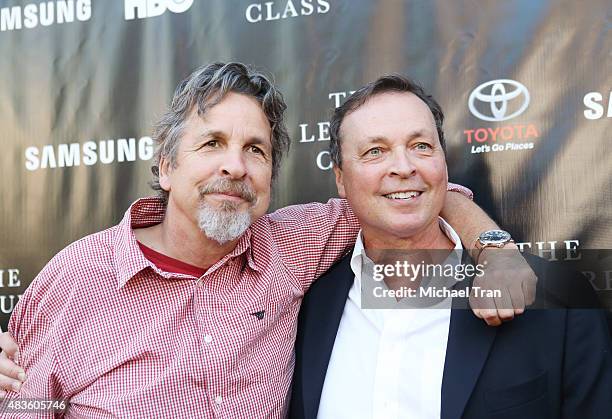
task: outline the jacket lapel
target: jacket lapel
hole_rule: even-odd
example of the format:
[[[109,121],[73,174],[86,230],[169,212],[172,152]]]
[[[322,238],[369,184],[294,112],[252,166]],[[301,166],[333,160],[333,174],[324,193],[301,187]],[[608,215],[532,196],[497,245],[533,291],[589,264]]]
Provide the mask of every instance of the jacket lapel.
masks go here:
[[[441,419],[455,419],[460,418],[471,395],[485,363],[496,334],[497,328],[486,325],[482,319],[477,318],[469,307],[468,299],[454,299],[450,322],[446,356],[443,375],[441,405]],[[471,280],[462,282],[456,289],[461,289],[471,285]]]
[[[354,281],[354,275],[350,267],[350,254],[313,284],[304,303],[308,306],[308,311],[300,326],[306,343],[302,349],[303,364],[310,367],[303,370],[303,386],[304,413],[306,418],[315,418],[317,414],[324,381],[339,325],[350,289]],[[316,306],[310,303],[310,301],[316,302]]]

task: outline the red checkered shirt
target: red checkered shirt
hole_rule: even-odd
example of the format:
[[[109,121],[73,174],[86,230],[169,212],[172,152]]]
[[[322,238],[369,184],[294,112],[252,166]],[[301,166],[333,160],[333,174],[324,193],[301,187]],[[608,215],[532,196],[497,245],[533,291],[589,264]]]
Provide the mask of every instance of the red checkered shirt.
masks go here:
[[[55,256],[31,284],[15,308],[8,327],[20,346],[20,363],[29,375],[19,395],[10,392],[9,398],[40,398],[69,400],[65,418],[146,418],[163,417],[280,418],[285,416],[294,363],[293,350],[297,316],[302,296],[311,283],[352,247],[359,227],[345,200],[332,199],[326,205],[317,203],[287,207],[258,219],[240,239],[235,249],[212,266],[200,278],[162,271],[145,258],[136,241],[133,230],[161,222],[166,210],[157,198],[144,198],[134,203],[117,226],[86,237],[70,245]],[[39,413],[38,417],[53,417],[51,413]]]

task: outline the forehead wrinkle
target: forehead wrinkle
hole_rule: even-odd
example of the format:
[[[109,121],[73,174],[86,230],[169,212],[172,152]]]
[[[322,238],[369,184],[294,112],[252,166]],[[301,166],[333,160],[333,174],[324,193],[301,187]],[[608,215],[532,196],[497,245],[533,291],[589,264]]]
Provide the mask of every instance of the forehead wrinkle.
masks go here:
[[[418,129],[413,131],[406,136],[407,139],[410,140],[421,137],[428,137],[433,138],[434,136],[434,131],[429,130],[429,129],[424,128],[422,129]]]
[[[209,137],[225,137],[226,133],[220,130],[216,129],[205,129],[198,137],[202,139]]]

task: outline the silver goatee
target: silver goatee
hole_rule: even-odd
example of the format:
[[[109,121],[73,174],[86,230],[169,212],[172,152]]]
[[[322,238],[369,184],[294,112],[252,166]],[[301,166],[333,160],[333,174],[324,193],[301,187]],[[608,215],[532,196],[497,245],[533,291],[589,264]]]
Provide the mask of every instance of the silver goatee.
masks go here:
[[[232,181],[228,179],[218,179],[210,184],[200,188],[201,203],[198,215],[198,221],[199,227],[207,237],[218,242],[218,243],[223,244],[236,239],[244,233],[252,223],[252,219],[248,209],[240,210],[239,205],[234,202],[226,201],[222,203],[220,207],[214,206],[205,202],[204,195],[212,193],[231,193],[236,194],[251,204],[249,207],[253,206],[256,196],[253,190],[246,184],[240,181]]]

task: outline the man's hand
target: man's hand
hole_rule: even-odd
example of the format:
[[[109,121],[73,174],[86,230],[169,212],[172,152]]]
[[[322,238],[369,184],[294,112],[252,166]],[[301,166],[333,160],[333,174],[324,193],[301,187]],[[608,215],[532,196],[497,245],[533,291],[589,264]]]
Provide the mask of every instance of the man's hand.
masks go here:
[[[496,223],[478,206],[460,193],[448,192],[441,215],[456,231],[465,245],[473,258],[479,257],[476,263],[485,265],[483,277],[475,277],[473,285],[484,290],[501,290],[501,298],[490,298],[486,297],[470,298],[470,304],[476,316],[485,320],[489,326],[498,326],[504,321],[512,320],[514,316],[523,313],[525,306],[534,303],[537,278],[521,254],[515,244],[509,243],[501,249],[489,248],[476,252],[475,243],[482,232],[489,230],[499,229]]]
[[[0,335],[0,349],[2,349],[0,356],[0,399],[6,395],[6,391],[19,391],[21,387],[21,384],[26,378],[24,370],[17,365],[19,352],[18,350],[18,346],[8,331]]]
[[[491,248],[485,248],[480,254],[477,264],[484,265],[484,276],[474,278],[472,287],[478,287],[482,290],[501,290],[501,297],[487,297],[483,296],[475,297],[472,291],[470,298],[470,305],[475,315],[484,320],[489,326],[499,326],[505,321],[512,320],[514,316],[522,314],[526,306],[532,304],[535,300],[537,277],[520,253],[516,245],[508,244],[503,249]]]

